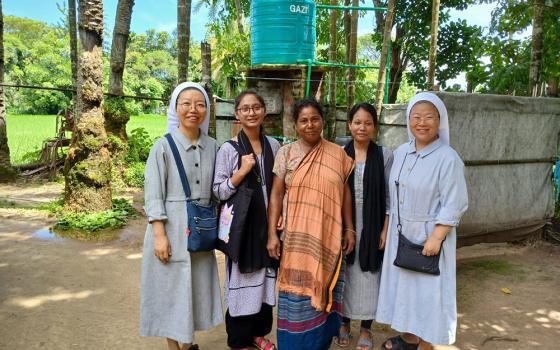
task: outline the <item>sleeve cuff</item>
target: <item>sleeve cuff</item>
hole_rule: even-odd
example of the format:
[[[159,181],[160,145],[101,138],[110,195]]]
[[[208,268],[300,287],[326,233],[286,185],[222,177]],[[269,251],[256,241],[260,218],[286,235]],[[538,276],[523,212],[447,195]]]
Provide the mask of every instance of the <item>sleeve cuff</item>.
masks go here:
[[[162,200],[153,200],[145,203],[144,207],[144,211],[145,211],[147,216],[150,223],[154,221],[165,220],[167,220],[167,216],[164,204]]]
[[[231,179],[230,177],[226,182],[226,184],[230,190],[236,190],[236,187],[232,184]]]
[[[443,207],[442,207],[436,218],[436,224],[454,226],[458,226],[460,222],[460,218],[461,214],[460,212],[449,208]]]

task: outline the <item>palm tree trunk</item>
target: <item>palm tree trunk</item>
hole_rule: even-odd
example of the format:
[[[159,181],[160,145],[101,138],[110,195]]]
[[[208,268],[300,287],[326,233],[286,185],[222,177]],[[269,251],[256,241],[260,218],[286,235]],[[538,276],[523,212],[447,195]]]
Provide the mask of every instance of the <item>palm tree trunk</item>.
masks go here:
[[[130,117],[123,98],[118,96],[123,95],[123,74],[125,65],[127,44],[129,36],[132,11],[134,4],[134,0],[119,0],[117,6],[111,51],[109,87],[109,92],[112,96],[106,101],[105,108],[105,127],[107,132],[118,137],[123,141],[127,141],[126,128],[126,123],[129,121]]]
[[[70,50],[71,64],[72,76],[72,80],[73,88],[76,89],[77,79],[77,55],[77,40],[76,17],[76,0],[68,0],[68,14],[69,28]]]
[[[211,106],[210,107],[210,115],[209,136],[216,138],[217,129],[216,122],[215,104],[214,101],[212,88],[211,69],[211,45],[206,42],[201,42],[201,54],[202,76],[202,85],[207,93],[210,99]]]
[[[531,96],[536,97],[538,94],[538,88],[540,76],[540,69],[543,52],[544,22],[543,10],[544,6],[544,0],[534,0],[534,7],[533,24],[532,35],[532,47],[530,68],[529,75],[529,87],[528,91]]]
[[[348,58],[348,64],[356,65],[357,49],[357,40],[358,14],[358,10],[352,10],[350,20],[350,50]],[[355,97],[355,90],[356,68],[349,68],[347,72],[347,109],[349,112],[354,103]],[[352,0],[352,6],[359,6],[359,0]]]
[[[76,15],[76,0],[68,0],[68,27],[69,31],[70,51],[70,56],[72,76],[72,88],[75,90],[77,86],[78,54],[78,47]],[[72,93],[72,116],[76,114],[76,93]]]
[[[65,209],[74,212],[95,212],[110,209],[112,204],[111,197],[111,159],[107,144],[107,139],[104,127],[103,106],[103,93],[102,89],[103,75],[102,41],[103,37],[103,7],[102,0],[79,0],[79,26],[81,46],[78,65],[76,118],[71,143],[65,163]]]
[[[378,77],[376,96],[376,108],[379,117],[381,114],[381,110],[383,102],[384,92],[385,91],[386,73],[387,59],[389,47],[389,43],[391,39],[391,31],[393,23],[394,13],[395,0],[389,0],[387,6],[388,10],[385,19],[383,34],[383,39],[382,50],[380,58],[380,65]],[[377,27],[380,28],[380,23],[377,23]],[[376,17],[378,21],[380,17]]]
[[[467,93],[473,93],[473,83],[472,81],[467,79],[467,88],[466,86]]]
[[[243,24],[243,12],[241,6],[240,0],[236,0],[234,1],[235,5],[237,14],[237,20],[238,32],[242,35],[246,34],[245,33],[244,27]]]
[[[178,35],[178,83],[184,82],[188,80],[188,61],[189,57],[190,33],[191,0],[177,0],[178,26],[177,25]]]
[[[429,53],[428,78],[428,90],[432,91],[434,90],[435,74],[435,68],[437,52],[437,40],[438,32],[439,16],[440,0],[432,0],[432,12],[431,33],[431,37]]]
[[[3,86],[0,86],[0,182],[11,181],[15,176],[15,172],[11,165],[10,158],[10,153],[8,145],[7,130],[6,116],[5,99],[5,95]],[[0,0],[0,83],[4,83],[4,51],[3,30],[4,24],[3,20],[2,1]]]
[[[336,77],[337,69],[332,68],[329,74],[329,107],[327,119],[327,132],[328,130],[327,138],[333,140],[336,134]],[[333,9],[330,13],[330,28],[329,33],[330,37],[329,52],[329,62],[334,63],[336,62],[337,46],[336,47],[337,29],[337,23],[338,11]],[[337,5],[339,1],[335,0],[331,0],[330,5]]]
[[[350,46],[351,40],[350,36],[351,32],[351,16],[349,11],[344,11],[343,20],[344,31],[345,39],[345,49],[346,47],[345,56],[345,63],[348,63],[350,59],[349,54],[350,56]],[[345,0],[344,2],[344,6],[350,6],[350,0]]]

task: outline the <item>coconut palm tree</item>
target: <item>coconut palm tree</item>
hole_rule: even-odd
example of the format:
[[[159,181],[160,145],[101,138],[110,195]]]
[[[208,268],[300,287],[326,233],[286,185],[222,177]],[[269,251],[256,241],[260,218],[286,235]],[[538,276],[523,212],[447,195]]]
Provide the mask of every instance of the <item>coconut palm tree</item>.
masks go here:
[[[70,45],[72,77],[72,83],[74,88],[76,88],[77,78],[77,40],[76,17],[76,0],[68,0],[68,14]]]
[[[119,0],[117,6],[111,51],[110,68],[109,93],[111,96],[106,104],[105,113],[105,126],[108,133],[116,136],[123,140],[127,140],[126,129],[126,123],[129,121],[130,117],[125,104],[124,98],[120,97],[123,93],[123,75],[126,57],[126,51],[130,30],[132,11],[134,4],[134,0]]]
[[[532,46],[530,66],[529,77],[529,93],[534,97],[539,94],[539,77],[541,69],[541,64],[543,53],[544,22],[543,10],[544,8],[544,0],[535,0],[534,3],[532,36]]]
[[[435,69],[437,50],[437,41],[439,21],[439,16],[440,0],[432,0],[432,12],[431,33],[431,37],[429,53],[428,78],[428,90],[434,90],[435,73]]]
[[[383,21],[384,23],[382,49],[380,57],[380,65],[377,84],[376,99],[376,108],[379,117],[381,114],[381,109],[383,101],[383,97],[385,88],[386,74],[387,58],[389,47],[389,43],[391,40],[391,32],[395,10],[395,0],[389,0],[387,4],[387,12],[384,22],[381,13],[377,10],[376,14],[376,20],[378,27]],[[378,6],[377,1],[374,5]]]
[[[191,3],[191,0],[177,0],[177,9],[178,19],[177,23],[178,41],[178,84],[188,80],[188,60],[189,56],[190,34]]]
[[[103,59],[102,55],[103,33],[103,7],[102,0],[79,0],[79,15],[80,49],[78,67],[76,109],[75,123],[71,143],[65,163],[65,206],[66,210],[77,212],[95,212],[110,209],[112,205],[111,190],[111,161],[104,124],[103,109],[103,93],[102,89],[103,75]]]

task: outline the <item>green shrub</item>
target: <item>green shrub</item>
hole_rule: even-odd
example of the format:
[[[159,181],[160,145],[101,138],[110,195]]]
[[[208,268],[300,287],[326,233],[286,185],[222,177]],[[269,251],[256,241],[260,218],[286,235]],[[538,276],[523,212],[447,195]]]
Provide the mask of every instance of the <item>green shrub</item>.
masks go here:
[[[41,149],[36,149],[31,151],[30,151],[23,154],[20,159],[21,164],[29,164],[39,162],[41,158]]]
[[[152,139],[146,129],[141,127],[142,128],[137,128],[131,131],[128,140],[128,144],[129,148],[127,158],[127,163],[145,162],[148,158],[150,150],[154,143],[154,139]]]
[[[128,168],[124,172],[124,180],[125,184],[129,186],[143,188],[144,184],[145,162],[136,162],[130,164]]]
[[[119,228],[125,225],[129,218],[136,216],[136,211],[126,199],[113,199],[113,205],[111,210],[94,213],[62,213],[54,227],[56,229],[66,230],[73,229],[83,230],[92,232],[108,228]]]
[[[54,215],[62,213],[64,206],[64,200],[63,196],[60,196],[57,200],[44,204],[43,204],[36,208],[39,210],[45,210]]]

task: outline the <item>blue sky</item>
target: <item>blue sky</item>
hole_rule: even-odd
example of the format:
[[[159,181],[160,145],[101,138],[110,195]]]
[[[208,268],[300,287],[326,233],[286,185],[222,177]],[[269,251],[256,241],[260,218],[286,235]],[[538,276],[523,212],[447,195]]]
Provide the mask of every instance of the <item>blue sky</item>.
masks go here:
[[[136,0],[132,17],[131,30],[137,33],[141,33],[151,28],[161,31],[173,31],[176,26],[176,8],[177,0]],[[12,15],[34,19],[49,23],[56,23],[61,19],[61,15],[57,8],[57,3],[66,4],[68,0],[3,0],[3,7],[4,15]],[[495,6],[491,4],[474,5],[463,11],[452,11],[452,17],[466,19],[469,24],[487,27],[490,22],[491,11]],[[191,26],[192,36],[195,41],[199,41],[204,38],[206,29],[205,24],[209,21],[207,9],[203,8],[198,12],[191,15]],[[104,10],[106,29],[108,33],[112,32],[117,0],[104,0]],[[359,35],[365,34],[372,31],[374,20],[371,11],[367,16],[359,19]],[[197,4],[198,0],[192,1]]]
[[[177,0],[136,0],[133,10],[133,14],[131,24],[131,30],[137,33],[142,33],[151,28],[161,31],[167,31],[171,32],[176,28],[177,16],[176,12]],[[3,9],[4,15],[11,15],[33,19],[53,24],[59,22],[62,17],[57,7],[57,4],[67,4],[67,0],[3,0]],[[208,20],[207,10],[203,8],[197,13],[193,13],[191,17],[191,26],[192,36],[194,40],[199,41],[203,39],[205,34],[205,25]],[[117,0],[103,0],[104,7],[105,31],[111,33],[114,25],[114,21],[116,10]],[[193,3],[197,3],[199,0],[194,0]]]
[[[167,31],[172,32],[176,27],[177,16],[176,11],[177,0],[136,0],[133,11],[131,30],[137,33],[142,33],[151,28],[161,31]],[[3,0],[3,14],[29,18],[53,24],[61,21],[61,14],[57,8],[57,4],[66,4],[68,0]],[[451,11],[452,19],[464,19],[470,24],[488,28],[491,18],[491,13],[495,6],[494,4],[471,5],[466,11]],[[205,26],[209,20],[207,9],[203,7],[197,12],[193,12],[191,16],[191,38],[195,41],[201,41],[205,36],[206,30]],[[117,0],[104,0],[105,32],[110,35],[113,29]],[[369,12],[365,17],[360,18],[358,31],[360,36],[371,32],[374,24],[373,13]],[[464,73],[457,78],[447,82],[449,86],[455,83],[465,85]],[[528,31],[519,35],[525,36],[531,33]],[[199,0],[193,0],[193,4],[197,4]]]

